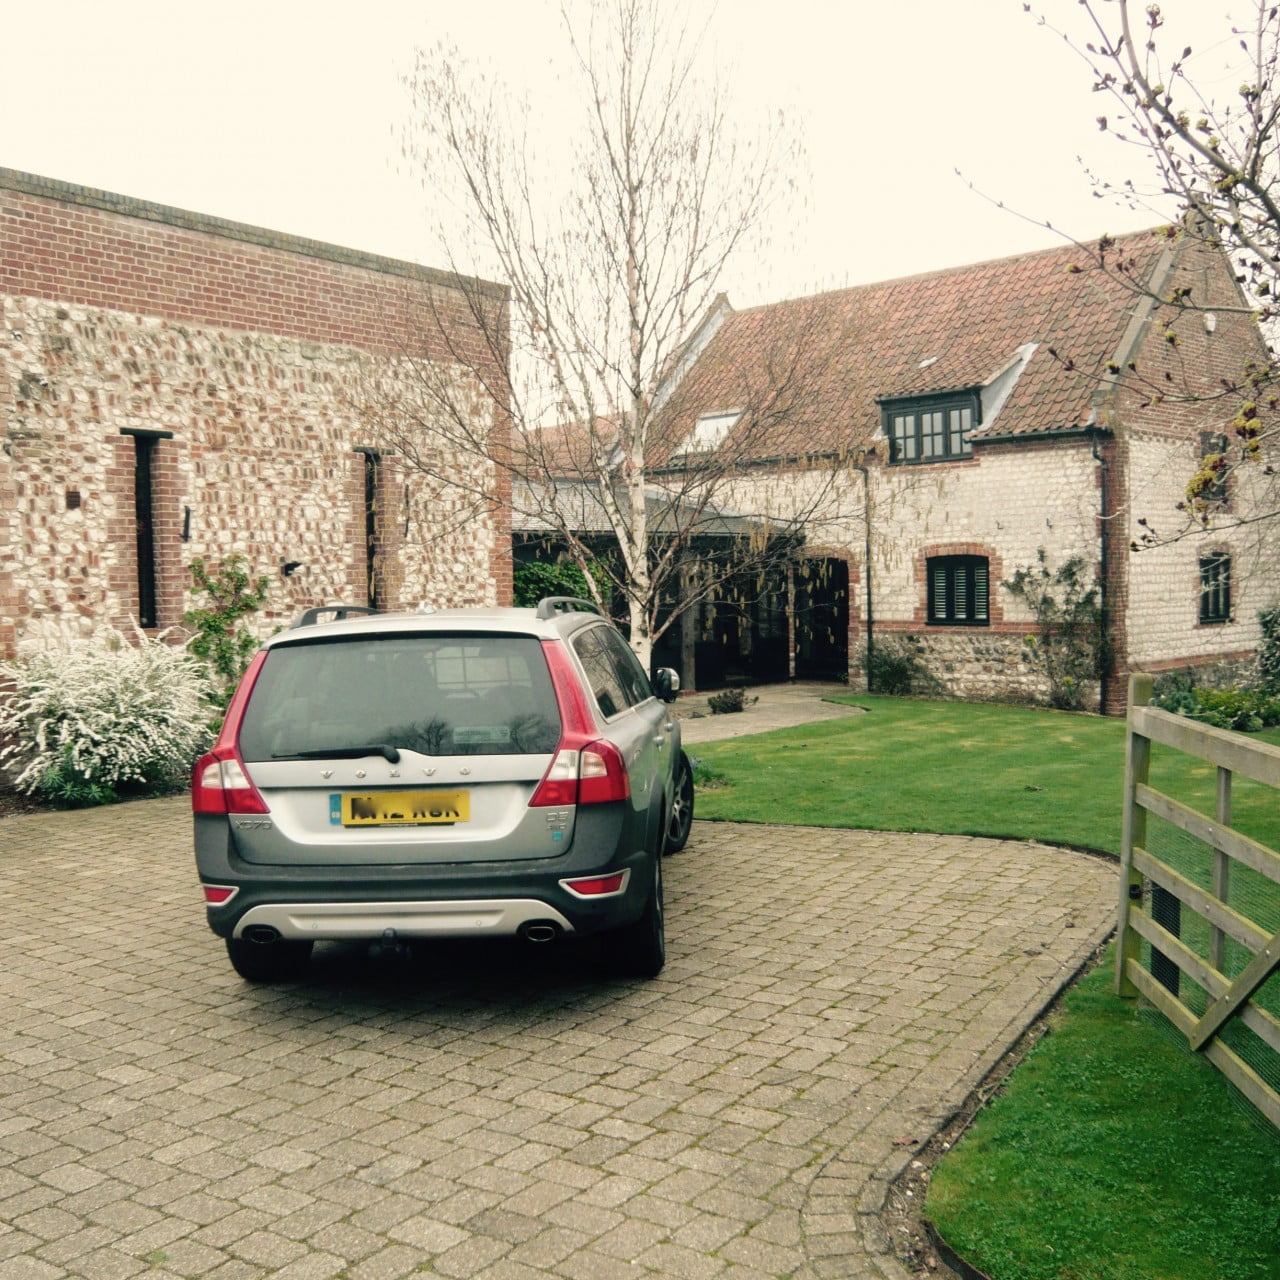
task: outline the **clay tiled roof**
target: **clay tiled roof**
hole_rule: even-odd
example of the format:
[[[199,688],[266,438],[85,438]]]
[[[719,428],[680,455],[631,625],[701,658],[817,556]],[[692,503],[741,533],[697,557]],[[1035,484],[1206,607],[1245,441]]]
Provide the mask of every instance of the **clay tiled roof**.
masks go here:
[[[566,478],[594,477],[595,470],[592,464],[591,434],[582,423],[566,423],[532,429],[516,436],[513,447],[521,474],[541,479],[551,476]],[[611,451],[618,434],[619,418],[615,415],[596,418],[595,435],[607,454]]]
[[[677,450],[703,415],[744,408],[748,411],[734,432],[743,458],[789,457],[860,446],[868,442],[881,423],[879,400],[985,387],[1036,344],[1006,401],[974,436],[1021,436],[1061,432],[1087,425],[1105,366],[1127,358],[1121,347],[1141,297],[1111,272],[1089,268],[1095,246],[1071,246],[858,287],[731,313],[691,368],[667,407],[659,452]],[[1154,231],[1119,237],[1107,251],[1107,261],[1125,260],[1130,278],[1143,283],[1152,277],[1169,242]]]

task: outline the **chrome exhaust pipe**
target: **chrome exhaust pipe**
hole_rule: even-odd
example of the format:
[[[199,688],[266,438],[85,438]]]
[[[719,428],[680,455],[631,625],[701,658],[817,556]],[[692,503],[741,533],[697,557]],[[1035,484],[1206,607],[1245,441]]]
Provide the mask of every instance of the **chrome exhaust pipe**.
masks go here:
[[[520,930],[520,936],[525,940],[532,943],[544,944],[554,941],[560,934],[560,927],[553,922],[534,921],[524,924]]]
[[[280,940],[281,935],[275,927],[263,924],[254,924],[247,927],[243,932],[242,936],[246,941],[260,945],[270,945]]]

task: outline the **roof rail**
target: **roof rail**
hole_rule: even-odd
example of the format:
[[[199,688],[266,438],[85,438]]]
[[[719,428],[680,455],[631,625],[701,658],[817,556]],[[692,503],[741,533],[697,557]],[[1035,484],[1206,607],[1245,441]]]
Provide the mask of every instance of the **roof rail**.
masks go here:
[[[354,616],[377,615],[380,611],[372,606],[349,604],[332,604],[309,608],[297,616],[291,624],[291,630],[318,624],[322,618],[326,621],[338,621]]]
[[[574,612],[587,612],[603,616],[600,608],[594,602],[580,598],[565,596],[551,596],[542,598],[536,606],[536,617],[541,620],[549,619],[559,614]]]

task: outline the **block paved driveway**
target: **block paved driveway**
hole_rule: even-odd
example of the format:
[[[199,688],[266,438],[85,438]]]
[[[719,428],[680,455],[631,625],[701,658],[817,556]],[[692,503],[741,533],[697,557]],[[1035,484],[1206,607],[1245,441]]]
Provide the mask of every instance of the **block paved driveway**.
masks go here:
[[[890,1179],[951,1112],[1110,928],[1116,873],[1111,864],[1056,849],[975,839],[699,823],[688,850],[668,862],[669,966],[654,983],[609,981],[584,970],[585,952],[443,945],[408,960],[321,949],[307,984],[271,989],[242,984],[204,924],[189,847],[187,802],[164,799],[91,812],[0,819],[0,1278],[160,1276],[376,1280],[420,1274],[511,1279],[902,1277],[876,1217]]]

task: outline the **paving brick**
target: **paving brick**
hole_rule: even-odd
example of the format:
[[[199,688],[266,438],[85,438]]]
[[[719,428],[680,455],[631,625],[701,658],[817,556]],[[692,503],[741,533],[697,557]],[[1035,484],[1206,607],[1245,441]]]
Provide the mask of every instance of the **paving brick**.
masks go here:
[[[0,1275],[5,1280],[64,1280],[67,1274],[63,1266],[43,1261],[29,1255],[20,1255],[4,1259],[0,1254]]]
[[[399,1280],[420,1273],[425,1256],[418,1251],[402,1245],[391,1245],[351,1267],[349,1272],[350,1280]]]
[[[568,1258],[583,1249],[589,1242],[589,1237],[583,1233],[564,1228],[552,1227],[543,1230],[530,1240],[516,1246],[509,1255],[509,1259],[537,1268],[547,1268]]]
[[[242,984],[201,920],[189,864],[173,854],[189,844],[189,818],[180,802],[156,801],[85,812],[0,819],[0,897],[31,926],[21,939],[0,937],[0,995],[14,1014],[0,1043],[0,1222],[0,1279],[126,1278],[149,1271],[212,1280],[398,1280],[428,1271],[462,1278],[596,1280],[865,1276],[903,1280],[870,1229],[892,1170],[909,1157],[894,1140],[928,1137],[1109,928],[1115,869],[1060,850],[988,841],[699,824],[688,852],[668,863],[670,964],[654,983],[608,983],[583,972],[577,952],[547,949],[516,972],[508,952],[469,949],[463,962],[370,963],[353,948],[320,948],[308,982],[272,990]],[[816,910],[804,887],[817,876],[831,887],[831,903]],[[104,901],[107,877],[140,886],[138,893]],[[39,906],[55,897],[63,906],[56,923]]]
[[[435,1273],[462,1278],[485,1276],[496,1263],[510,1252],[512,1246],[507,1242],[476,1234],[432,1259],[432,1266]]]

